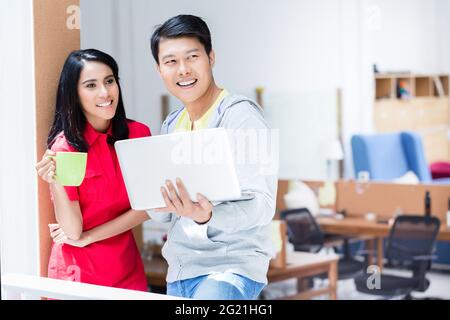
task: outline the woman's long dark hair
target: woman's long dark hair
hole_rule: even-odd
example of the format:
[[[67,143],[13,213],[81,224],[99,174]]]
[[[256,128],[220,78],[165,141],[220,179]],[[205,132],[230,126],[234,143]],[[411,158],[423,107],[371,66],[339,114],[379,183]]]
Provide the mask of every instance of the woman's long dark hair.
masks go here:
[[[102,63],[110,67],[112,71],[119,88],[119,98],[116,112],[112,120],[112,136],[107,142],[111,144],[118,140],[127,139],[129,134],[127,123],[126,115],[122,99],[122,94],[119,82],[119,72],[117,62],[109,55],[96,49],[87,49],[74,51],[69,55],[64,64],[61,74],[58,87],[56,100],[55,115],[53,123],[47,141],[47,147],[50,148],[58,134],[62,132],[70,145],[80,152],[88,152],[88,146],[83,135],[86,125],[86,119],[83,112],[78,93],[78,84],[81,72],[86,61],[90,61]]]

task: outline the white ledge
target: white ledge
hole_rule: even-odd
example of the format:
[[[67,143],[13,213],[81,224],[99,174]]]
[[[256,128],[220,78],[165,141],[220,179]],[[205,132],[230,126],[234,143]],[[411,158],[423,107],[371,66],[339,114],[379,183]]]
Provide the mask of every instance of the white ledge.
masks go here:
[[[180,298],[161,294],[109,287],[69,281],[60,280],[36,276],[13,274],[6,274],[1,276],[2,296],[6,296],[6,299],[20,299],[22,293],[26,296],[45,297],[54,299],[69,300],[175,300]]]

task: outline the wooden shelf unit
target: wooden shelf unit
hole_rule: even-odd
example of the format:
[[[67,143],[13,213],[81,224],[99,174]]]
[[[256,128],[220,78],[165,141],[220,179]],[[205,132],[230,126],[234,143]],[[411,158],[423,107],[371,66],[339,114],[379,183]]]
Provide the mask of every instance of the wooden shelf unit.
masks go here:
[[[429,163],[436,161],[450,161],[450,142],[448,137],[450,126],[449,75],[443,74],[411,74],[405,73],[389,74],[375,74],[374,85],[374,124],[377,132],[395,132],[405,130],[415,131],[422,135],[426,158]],[[398,94],[398,85],[400,81],[404,82],[409,92],[408,98],[400,98]]]
[[[386,99],[400,99],[397,95],[397,85],[402,81],[406,83],[412,98],[417,97],[449,97],[449,76],[442,74],[431,75],[409,74],[375,74],[375,100]],[[442,92],[439,94],[438,86],[442,87]]]

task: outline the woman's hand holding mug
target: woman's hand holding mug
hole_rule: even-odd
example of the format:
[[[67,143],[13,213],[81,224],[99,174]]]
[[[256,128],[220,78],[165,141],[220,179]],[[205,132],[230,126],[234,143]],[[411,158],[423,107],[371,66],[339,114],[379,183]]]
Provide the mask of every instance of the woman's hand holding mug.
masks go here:
[[[53,158],[56,154],[56,153],[50,150],[46,150],[45,154],[43,155],[42,160],[38,162],[35,166],[37,172],[40,177],[45,181],[49,183],[53,183],[56,181],[54,177],[55,175],[56,168],[56,164]]]

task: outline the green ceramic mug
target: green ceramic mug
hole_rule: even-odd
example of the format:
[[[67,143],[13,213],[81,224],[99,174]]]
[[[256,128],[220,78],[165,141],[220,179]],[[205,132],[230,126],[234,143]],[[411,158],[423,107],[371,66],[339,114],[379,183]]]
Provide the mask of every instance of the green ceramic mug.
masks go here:
[[[85,176],[87,159],[87,153],[83,152],[56,152],[56,156],[48,156],[55,161],[56,165],[55,180],[64,186],[79,186],[83,181]]]

